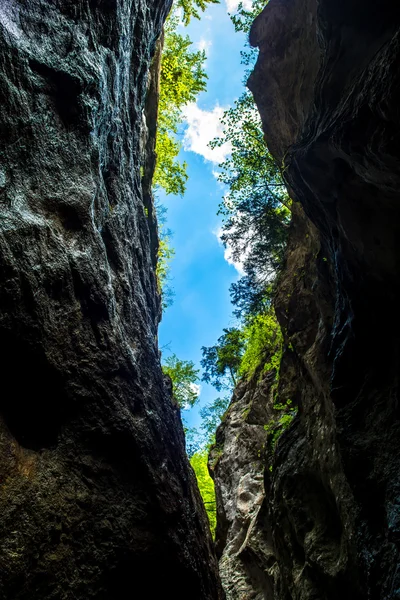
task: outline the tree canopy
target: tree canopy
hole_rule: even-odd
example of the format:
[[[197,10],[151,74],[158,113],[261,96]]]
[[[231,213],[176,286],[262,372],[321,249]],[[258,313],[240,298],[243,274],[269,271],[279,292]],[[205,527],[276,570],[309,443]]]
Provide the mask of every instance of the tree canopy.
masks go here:
[[[231,298],[235,308],[235,316],[241,318],[270,309],[273,285],[278,270],[283,260],[291,214],[291,204],[279,168],[266,146],[260,117],[250,92],[246,89],[240,98],[225,112],[222,120],[223,134],[211,142],[211,147],[218,147],[230,142],[232,149],[231,155],[219,165],[218,180],[228,188],[219,208],[219,214],[223,216],[222,241],[231,251],[233,259],[241,262],[245,274],[241,280],[231,285]],[[247,9],[240,3],[235,14],[230,15],[236,31],[249,32],[252,22],[267,3],[266,0],[253,0],[251,8]],[[256,57],[256,51],[247,44],[246,48],[242,53],[242,62],[251,69]]]
[[[183,21],[185,25],[188,25],[192,17],[199,19],[201,18],[200,11],[202,12],[206,9],[208,4],[218,4],[220,0],[176,0],[176,6],[182,10],[183,16]]]
[[[174,353],[167,358],[162,366],[163,372],[171,378],[173,389],[173,397],[177,405],[181,408],[185,408],[192,407],[198,399],[199,393],[199,388],[197,384],[199,380],[199,370],[195,368],[193,361],[180,360]]]
[[[217,345],[210,347],[202,347],[203,358],[200,363],[204,370],[202,380],[213,385],[219,392],[223,389],[228,390],[232,390],[235,386],[237,382],[237,377],[241,362],[241,358],[244,350],[244,340],[241,330],[234,327],[223,329],[223,335],[218,338]]]
[[[234,261],[241,261],[245,276],[231,287],[231,298],[237,309],[236,316],[242,317],[246,310],[253,311],[265,308],[272,291],[272,283],[283,258],[290,219],[290,202],[278,168],[265,143],[259,116],[252,95],[246,91],[225,114],[222,121],[224,129],[223,135],[212,142],[213,147],[230,142],[233,152],[219,167],[218,180],[229,189],[220,205],[219,212],[223,217],[222,234],[221,238],[224,245],[230,247]]]
[[[161,63],[160,82],[159,112],[156,145],[157,162],[153,182],[155,186],[163,188],[167,194],[183,195],[187,180],[186,163],[182,163],[177,159],[181,148],[181,143],[177,136],[182,120],[182,110],[185,105],[196,100],[198,94],[206,89],[207,77],[204,68],[206,56],[204,51],[194,51],[190,49],[192,43],[188,35],[183,35],[177,31],[179,19],[175,11],[168,19],[165,25],[165,35]]]

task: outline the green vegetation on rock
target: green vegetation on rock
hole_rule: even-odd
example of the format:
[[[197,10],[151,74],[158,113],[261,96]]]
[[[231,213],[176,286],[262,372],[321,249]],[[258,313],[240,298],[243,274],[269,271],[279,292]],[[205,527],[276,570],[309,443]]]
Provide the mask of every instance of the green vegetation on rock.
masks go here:
[[[214,483],[209,474],[207,465],[208,457],[207,449],[194,454],[190,459],[190,462],[195,472],[199,488],[207,514],[210,526],[210,528],[213,538],[215,537],[216,519],[216,501],[215,496]]]
[[[271,308],[268,312],[256,314],[252,317],[248,319],[243,329],[243,335],[245,342],[245,350],[241,362],[239,370],[240,375],[247,378],[251,377],[262,363],[264,372],[274,369],[278,374],[282,353],[282,334],[274,312]]]
[[[293,405],[292,400],[288,399],[285,403],[275,403],[273,407],[277,413],[276,417],[263,426],[268,435],[267,441],[271,452],[273,453],[278,440],[282,434],[289,426],[292,422],[298,411],[297,407]],[[272,470],[272,465],[270,465],[270,470]]]

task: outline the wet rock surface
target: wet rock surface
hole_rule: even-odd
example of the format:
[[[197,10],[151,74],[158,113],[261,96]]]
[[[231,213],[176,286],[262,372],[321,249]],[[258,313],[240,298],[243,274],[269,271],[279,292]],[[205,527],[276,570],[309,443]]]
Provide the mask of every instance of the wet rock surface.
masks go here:
[[[161,598],[217,599],[220,594],[213,551],[204,510],[185,454],[182,424],[162,376],[157,349],[157,330],[160,308],[154,273],[155,232],[148,183],[142,188],[141,175],[149,175],[152,147],[144,132],[155,128],[143,118],[155,109],[146,105],[149,66],[170,2],[137,1],[1,0],[0,5],[0,322],[2,386],[0,404],[0,596],[6,600]]]
[[[399,9],[392,3],[271,1],[252,26],[251,41],[260,48],[259,58],[249,83],[259,107],[268,145],[282,168],[295,205],[286,263],[280,279],[275,304],[287,345],[282,360],[277,398],[282,402],[291,397],[299,412],[277,443],[270,473],[266,454],[262,468],[253,478],[263,475],[265,500],[252,535],[266,542],[253,552],[239,585],[247,585],[247,593],[238,594],[239,584],[227,592],[227,597],[286,600],[393,599],[400,595],[399,546],[399,447],[400,437],[398,391],[399,333],[396,316],[399,297],[399,179],[400,175],[399,136]],[[234,551],[229,556],[230,561],[239,559]],[[229,532],[224,552],[229,554]],[[217,489],[224,485],[216,475]],[[264,396],[264,411],[270,401]]]

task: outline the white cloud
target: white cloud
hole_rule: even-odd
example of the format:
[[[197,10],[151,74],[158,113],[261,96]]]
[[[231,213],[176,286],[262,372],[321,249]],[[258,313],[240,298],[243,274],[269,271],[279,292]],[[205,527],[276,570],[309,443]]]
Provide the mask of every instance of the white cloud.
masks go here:
[[[210,49],[212,45],[212,41],[203,37],[196,43],[196,45],[197,49],[201,51],[205,51],[205,52],[208,57]]]
[[[200,384],[190,383],[190,388],[193,393],[196,394],[197,397],[200,396],[201,391],[202,387]]]
[[[187,128],[185,132],[183,141],[184,149],[192,151],[202,156],[207,160],[215,164],[223,162],[231,152],[231,144],[226,142],[223,146],[212,149],[208,146],[209,142],[218,136],[221,136],[223,132],[221,121],[224,112],[223,108],[217,105],[210,111],[200,109],[195,103],[189,103],[182,112],[187,123]]]
[[[212,232],[217,238],[220,245],[224,247],[224,259],[235,268],[239,275],[243,276],[245,273],[243,266],[243,262],[245,258],[245,255],[241,261],[237,261],[233,259],[232,254],[232,250],[228,244],[225,248],[221,238],[223,232],[221,227],[216,230]]]
[[[240,0],[225,0],[226,5],[228,13],[233,13],[237,11],[238,6],[240,2]],[[243,8],[249,11],[252,7],[252,1],[250,0],[243,0]]]
[[[178,27],[186,27],[185,23],[183,19],[183,15],[184,13],[183,8],[179,7],[179,8],[172,9],[174,10],[173,16],[178,18]]]

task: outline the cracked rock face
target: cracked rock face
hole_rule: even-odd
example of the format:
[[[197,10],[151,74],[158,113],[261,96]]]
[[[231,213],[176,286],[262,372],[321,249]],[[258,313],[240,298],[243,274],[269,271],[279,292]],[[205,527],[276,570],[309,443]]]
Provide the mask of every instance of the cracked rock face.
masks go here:
[[[393,2],[307,2],[271,0],[254,24],[250,39],[261,51],[249,83],[261,115],[268,146],[282,168],[295,205],[285,267],[280,278],[275,305],[286,343],[281,365],[278,398],[283,404],[288,397],[298,406],[298,414],[277,442],[270,473],[267,455],[259,471],[264,479],[264,507],[251,534],[264,540],[265,546],[254,548],[243,575],[249,598],[284,600],[389,600],[400,596],[399,546],[400,526],[399,486],[400,464],[398,448],[400,441],[398,389],[399,335],[396,316],[399,299],[399,191],[400,187],[399,118],[400,13]],[[226,555],[231,543],[228,533],[218,539]],[[238,585],[228,590],[228,598],[239,598]],[[219,512],[224,512],[224,499],[219,492]],[[225,485],[216,471],[217,490]],[[235,550],[229,557],[230,562],[240,560]],[[259,397],[266,411],[269,397]],[[220,460],[222,466],[226,449],[225,442]]]
[[[186,460],[182,424],[162,378],[157,349],[157,327],[160,309],[153,268],[154,236],[152,215],[144,209],[140,166],[146,174],[141,142],[150,60],[170,3],[166,2],[116,0],[1,0],[0,7],[0,323],[2,388],[0,403],[0,593],[3,599],[111,599],[137,596],[210,599],[219,598],[219,585],[206,520],[192,472]]]
[[[275,372],[268,372],[259,381],[256,375],[249,384],[239,384],[235,391],[229,408],[217,432],[215,445],[210,452],[209,467],[215,482],[217,501],[217,528],[216,532],[217,552],[220,558],[220,571],[222,583],[227,597],[233,600],[258,600],[263,598],[265,579],[263,575],[264,565],[268,560],[271,550],[270,545],[259,525],[266,507],[266,499],[263,473],[265,451],[267,436],[264,426],[272,417],[272,387],[275,377]]]

